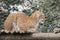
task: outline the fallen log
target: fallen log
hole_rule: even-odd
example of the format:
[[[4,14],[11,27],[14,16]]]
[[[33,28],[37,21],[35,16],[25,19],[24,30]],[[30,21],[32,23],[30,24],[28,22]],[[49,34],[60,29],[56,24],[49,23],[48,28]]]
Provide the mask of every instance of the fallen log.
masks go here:
[[[57,34],[53,33],[21,33],[17,32],[19,33],[13,32],[15,33],[10,33],[0,32],[0,40],[60,40],[60,33]]]
[[[60,33],[60,28],[55,28],[54,31],[54,33]]]

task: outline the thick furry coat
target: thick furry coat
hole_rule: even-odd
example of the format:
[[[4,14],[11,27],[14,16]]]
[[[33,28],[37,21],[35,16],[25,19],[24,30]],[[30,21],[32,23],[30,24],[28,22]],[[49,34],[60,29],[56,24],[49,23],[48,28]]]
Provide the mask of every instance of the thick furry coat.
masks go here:
[[[31,33],[36,32],[37,32],[38,27],[39,23],[39,22],[44,23],[45,19],[45,17],[44,13],[40,12],[39,10],[35,10],[32,14],[31,16],[24,15],[26,14],[22,12],[13,14],[12,13],[10,14],[9,15],[6,20],[4,24],[5,28],[4,28],[7,33],[9,31],[14,32],[14,31],[22,33],[27,32],[33,32]]]

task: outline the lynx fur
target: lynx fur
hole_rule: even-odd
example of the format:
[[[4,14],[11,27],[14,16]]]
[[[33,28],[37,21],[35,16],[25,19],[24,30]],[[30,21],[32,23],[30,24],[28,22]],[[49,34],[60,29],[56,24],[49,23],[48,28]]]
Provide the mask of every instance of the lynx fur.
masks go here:
[[[39,10],[35,10],[32,14],[31,16],[24,15],[26,14],[22,12],[14,14],[9,14],[9,15],[6,20],[4,24],[6,32],[7,31],[8,32],[9,31],[13,32],[14,31],[22,33],[27,32],[33,32],[31,33],[36,32],[37,32],[38,27],[39,23],[44,23],[45,19],[45,17],[44,13],[40,12]]]
[[[16,13],[10,13],[4,23],[4,30],[8,33],[9,32],[13,32],[19,30],[19,28],[17,26],[17,20],[18,18],[22,18],[29,17],[24,14],[26,13],[20,12]]]

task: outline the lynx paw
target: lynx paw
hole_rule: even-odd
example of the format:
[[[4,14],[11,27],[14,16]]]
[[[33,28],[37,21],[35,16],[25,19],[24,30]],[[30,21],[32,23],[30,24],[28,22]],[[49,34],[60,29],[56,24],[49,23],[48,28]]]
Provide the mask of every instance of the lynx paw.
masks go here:
[[[33,33],[36,32],[36,29],[31,29],[27,30],[27,32]]]
[[[9,33],[9,31],[7,30],[4,31],[7,33]]]

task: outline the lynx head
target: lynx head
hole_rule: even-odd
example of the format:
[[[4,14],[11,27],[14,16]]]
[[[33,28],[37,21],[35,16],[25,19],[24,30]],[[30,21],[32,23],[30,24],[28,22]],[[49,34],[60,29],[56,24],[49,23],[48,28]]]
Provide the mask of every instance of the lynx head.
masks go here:
[[[45,17],[44,13],[39,10],[40,9],[35,9],[32,15],[32,17],[36,19],[38,22],[43,23],[44,23],[45,19]]]

